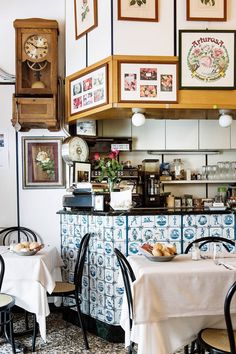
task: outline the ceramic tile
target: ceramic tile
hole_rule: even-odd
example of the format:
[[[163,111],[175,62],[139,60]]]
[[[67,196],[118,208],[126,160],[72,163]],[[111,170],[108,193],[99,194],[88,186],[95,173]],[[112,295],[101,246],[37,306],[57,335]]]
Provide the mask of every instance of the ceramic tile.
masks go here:
[[[141,223],[142,227],[147,228],[153,228],[155,225],[155,216],[153,215],[144,215],[146,216],[141,216]]]
[[[209,231],[209,227],[198,227],[196,230],[196,238],[206,237],[210,236]]]
[[[216,227],[211,227],[209,231],[209,235],[212,236],[217,236],[222,237],[223,235],[223,229],[219,227],[218,228]]]
[[[196,225],[196,216],[194,215],[184,215],[183,218],[183,227],[191,227]]]
[[[168,233],[167,235],[170,242],[172,243],[172,242],[181,240],[181,229],[179,228],[170,227],[169,229],[168,227]]]
[[[142,229],[137,227],[129,227],[128,232],[128,240],[131,241],[137,241],[142,242]]]
[[[180,227],[181,225],[181,215],[169,215],[168,218],[169,221],[168,225],[172,227]]]
[[[130,227],[134,227],[136,228],[142,226],[142,217],[140,216],[128,216],[128,226]]]
[[[213,227],[217,227],[222,225],[222,215],[218,214],[214,214],[210,215],[210,226]]]
[[[201,214],[202,215],[196,215],[196,223],[197,227],[207,227],[209,225],[210,221],[209,215],[205,215]]]
[[[188,228],[184,228],[183,231],[183,240],[186,241],[184,240],[189,241],[193,241],[196,237],[196,228],[192,227],[186,227]]]

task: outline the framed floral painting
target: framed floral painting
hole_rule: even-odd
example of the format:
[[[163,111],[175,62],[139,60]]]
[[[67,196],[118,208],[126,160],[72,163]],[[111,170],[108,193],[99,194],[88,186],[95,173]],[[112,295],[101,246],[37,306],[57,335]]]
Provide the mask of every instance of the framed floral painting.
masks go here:
[[[158,0],[118,0],[118,20],[139,21],[152,21],[157,22],[158,20]]]
[[[97,0],[74,0],[74,5],[75,27],[75,38],[78,39],[88,32],[92,30],[96,27],[98,23],[97,18]]]
[[[186,16],[187,20],[192,21],[226,21],[227,17],[227,0],[186,0]]]
[[[138,62],[126,62],[119,62],[119,102],[132,102],[137,101],[141,102],[160,103],[177,102],[177,61],[169,63],[167,62]]]
[[[208,30],[179,30],[179,47],[180,69],[180,88],[185,89],[235,89],[235,35],[236,31]]]
[[[63,138],[52,137],[46,137],[42,138],[36,137],[22,137],[23,175],[23,188],[27,189],[42,188],[64,188],[64,183],[62,155],[61,151]]]

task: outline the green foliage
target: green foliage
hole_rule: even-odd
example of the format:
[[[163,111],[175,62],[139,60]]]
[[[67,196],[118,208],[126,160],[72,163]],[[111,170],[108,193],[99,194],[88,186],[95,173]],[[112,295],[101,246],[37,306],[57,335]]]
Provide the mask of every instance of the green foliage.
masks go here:
[[[130,0],[130,6],[133,6],[137,4],[138,6],[142,6],[142,5],[146,4],[146,0]]]
[[[200,0],[202,4],[213,6],[215,6],[215,0]]]
[[[107,178],[107,180],[111,182],[116,183],[118,179],[118,172],[123,170],[123,166],[117,159],[117,157],[113,156],[114,157],[107,156],[105,157],[103,157],[98,160],[95,161],[96,164],[95,169],[99,169],[101,172],[100,176],[98,178],[99,181],[101,181],[105,178]]]

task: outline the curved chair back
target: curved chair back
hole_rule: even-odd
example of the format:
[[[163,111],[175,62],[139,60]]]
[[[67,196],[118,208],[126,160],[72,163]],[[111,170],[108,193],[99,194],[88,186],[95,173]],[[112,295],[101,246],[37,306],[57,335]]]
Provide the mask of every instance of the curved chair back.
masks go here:
[[[229,253],[231,249],[229,245],[234,246],[235,246],[235,242],[236,241],[225,238],[216,236],[211,236],[207,237],[203,237],[198,239],[196,239],[189,244],[185,250],[185,252],[183,253],[187,254],[191,249],[193,245],[194,244],[198,243],[200,249],[205,245],[211,243],[221,243],[225,249],[226,249]]]
[[[5,272],[5,263],[3,258],[1,254],[0,257],[0,268],[1,266],[0,273],[0,293],[1,291],[2,285]]]
[[[86,258],[86,254],[88,247],[90,239],[90,237],[93,235],[90,233],[86,233],[81,240],[77,258],[75,266],[74,277],[75,290],[77,294],[81,294],[82,290],[82,278],[85,260]]]
[[[38,238],[35,232],[28,228],[20,226],[15,226],[11,227],[5,228],[0,231],[0,241],[2,245],[9,245],[13,242],[20,243],[18,242],[25,241],[30,241],[28,242],[34,241],[38,241]]]
[[[131,287],[131,282],[133,282],[136,280],[135,275],[130,264],[124,255],[116,248],[115,247],[114,252],[115,254],[119,263],[125,288],[128,306],[130,322],[130,329],[132,328],[133,308],[133,301]]]
[[[236,354],[235,341],[234,332],[231,317],[230,311],[231,303],[234,293],[235,295],[236,287],[236,282],[234,282],[234,283],[230,288],[227,293],[225,300],[224,307],[224,311],[226,326],[229,340],[230,346],[230,353],[232,354]]]

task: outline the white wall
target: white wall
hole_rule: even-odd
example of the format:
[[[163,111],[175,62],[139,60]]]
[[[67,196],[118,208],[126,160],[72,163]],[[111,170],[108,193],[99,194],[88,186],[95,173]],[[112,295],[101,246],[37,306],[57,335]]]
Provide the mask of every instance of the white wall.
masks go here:
[[[59,216],[55,213],[61,209],[62,201],[62,195],[65,194],[65,189],[54,189],[26,190],[22,189],[22,171],[21,140],[22,136],[63,136],[63,132],[51,133],[45,129],[43,130],[33,129],[26,133],[18,133],[19,143],[18,155],[19,157],[19,187],[20,221],[21,225],[30,227],[40,235],[45,243],[60,246],[60,229]],[[12,0],[1,6],[0,19],[0,40],[4,45],[4,49],[0,57],[0,68],[9,73],[15,74],[15,30],[12,23],[16,19],[36,17],[57,20],[59,24],[59,35],[58,39],[59,53],[59,75],[64,77],[65,54],[64,26],[65,22],[65,0],[41,0],[39,4],[29,0]],[[9,166],[5,169],[0,168],[0,198],[1,202],[0,227],[13,226],[17,224],[16,195],[16,154],[15,150],[16,138],[16,133],[11,123],[12,113],[12,95],[14,91],[14,85],[0,85],[0,98],[1,108],[0,133],[7,132],[9,145],[8,149],[9,159]]]

